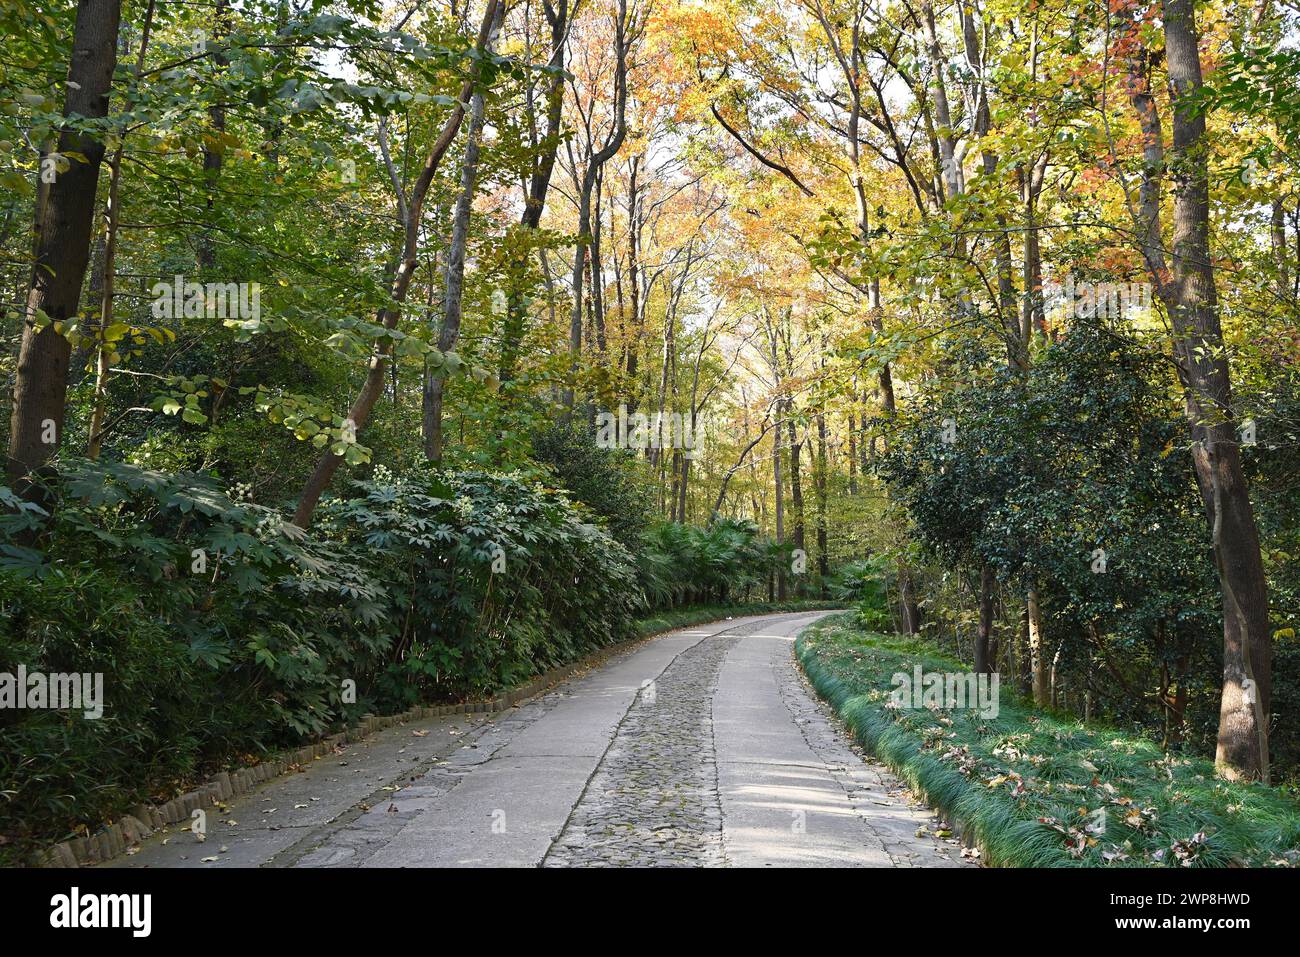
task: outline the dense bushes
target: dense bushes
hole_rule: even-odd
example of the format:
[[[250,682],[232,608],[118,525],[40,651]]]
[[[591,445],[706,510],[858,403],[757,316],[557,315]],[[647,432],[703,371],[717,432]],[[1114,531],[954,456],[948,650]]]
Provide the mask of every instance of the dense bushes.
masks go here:
[[[629,547],[634,547],[642,533],[650,523],[652,489],[646,479],[646,466],[636,450],[602,448],[594,442],[591,427],[569,419],[553,423],[532,436],[533,457],[548,467],[562,485],[603,520],[615,538]]]
[[[837,570],[827,583],[827,591],[831,599],[844,604],[853,604],[857,606],[857,614],[867,627],[877,630],[891,630],[892,615],[889,601],[891,580],[895,575],[893,564],[886,556],[875,556],[870,558],[848,563]]]
[[[952,354],[953,388],[931,392],[897,417],[890,447],[878,468],[893,497],[906,511],[911,531],[934,566],[927,589],[930,633],[955,651],[976,627],[956,587],[938,591],[944,578],[973,596],[986,566],[996,577],[1003,621],[993,629],[1000,652],[997,668],[1022,688],[1029,685],[1028,625],[1020,623],[1029,589],[1036,588],[1044,646],[1039,658],[1053,704],[1161,735],[1171,749],[1191,748],[1202,754],[1214,751],[1222,673],[1221,601],[1202,501],[1192,472],[1189,442],[1166,360],[1133,332],[1080,321],[1042,353],[1024,376],[978,350]],[[1271,563],[1279,679],[1273,696],[1275,769],[1282,775],[1295,774],[1293,690],[1284,667],[1296,609],[1285,590],[1284,560]],[[1261,523],[1266,555],[1284,554],[1295,539],[1267,507]],[[1266,504],[1277,493],[1261,482],[1254,492]],[[1282,429],[1262,418],[1275,437]]]
[[[394,477],[380,466],[372,480],[358,484],[360,496],[331,503],[321,513],[321,529],[351,553],[365,555],[371,572],[386,583],[393,647],[382,685],[388,696],[400,705],[424,696],[489,691],[633,634],[634,617],[644,603],[630,554],[599,526],[589,522],[561,495],[511,477],[477,473]]]
[[[782,569],[790,567],[790,549],[762,536],[754,522],[723,519],[706,528],[673,523],[657,523],[644,533],[638,559],[647,594],[657,605],[677,605],[706,602],[744,601],[766,592],[769,580]]]
[[[0,518],[0,671],[103,673],[106,709],[98,721],[64,710],[0,710],[0,833],[12,840],[101,820],[144,796],[142,782],[157,792],[233,756],[292,742],[364,711],[395,708],[419,698],[448,698],[489,691],[632,634],[642,597],[629,553],[559,493],[507,476],[414,473],[401,479],[380,470],[349,499],[328,501],[310,535],[202,475],[156,473],[119,463],[72,462],[49,488],[48,511],[23,505],[1,488],[10,511]]]

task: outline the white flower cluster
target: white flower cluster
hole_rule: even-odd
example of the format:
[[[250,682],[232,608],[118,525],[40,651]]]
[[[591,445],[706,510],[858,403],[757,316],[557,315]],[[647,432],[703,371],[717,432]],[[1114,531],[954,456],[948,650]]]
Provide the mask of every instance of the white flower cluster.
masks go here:
[[[280,533],[282,522],[279,516],[268,513],[258,520],[255,530],[255,533],[260,540],[265,540],[269,537]]]
[[[249,483],[237,483],[227,490],[227,495],[231,501],[252,501],[253,486]]]

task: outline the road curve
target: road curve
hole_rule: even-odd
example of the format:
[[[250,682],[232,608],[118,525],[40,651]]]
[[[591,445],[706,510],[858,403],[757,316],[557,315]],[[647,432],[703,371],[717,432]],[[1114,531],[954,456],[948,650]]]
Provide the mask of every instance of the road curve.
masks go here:
[[[179,826],[148,841],[118,866],[149,867],[782,866],[969,866],[953,841],[936,838],[934,814],[914,803],[896,779],[857,750],[810,689],[793,658],[793,639],[825,612],[739,618],[671,632],[643,643],[500,715],[465,715],[399,725],[319,759],[303,771],[273,780],[209,815],[205,842]]]

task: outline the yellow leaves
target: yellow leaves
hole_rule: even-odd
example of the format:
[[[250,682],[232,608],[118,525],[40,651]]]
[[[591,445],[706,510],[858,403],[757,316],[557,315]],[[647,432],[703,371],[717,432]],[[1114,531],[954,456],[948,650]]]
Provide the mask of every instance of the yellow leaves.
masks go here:
[[[240,146],[240,139],[224,131],[214,130],[207,130],[202,133],[201,140],[203,148],[209,152],[219,156],[224,156],[229,149]]]

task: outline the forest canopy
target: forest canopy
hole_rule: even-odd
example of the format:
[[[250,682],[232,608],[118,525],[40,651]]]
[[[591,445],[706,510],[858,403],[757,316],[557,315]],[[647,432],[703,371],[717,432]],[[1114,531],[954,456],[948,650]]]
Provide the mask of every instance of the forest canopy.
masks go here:
[[[652,610],[697,604],[822,599],[855,604],[868,627],[916,637],[1002,683],[1040,711],[1123,726],[1173,752],[1208,757],[1229,780],[1294,783],[1300,764],[1300,9],[1288,2],[1085,0],[460,0],[383,4],[368,0],[0,0],[0,235],[6,477],[0,489],[0,666],[106,672],[119,705],[101,721],[72,725],[59,713],[0,712],[0,832],[18,838],[70,829],[138,796],[139,768],[161,789],[243,753],[304,740],[362,713],[493,692],[630,636]]]

